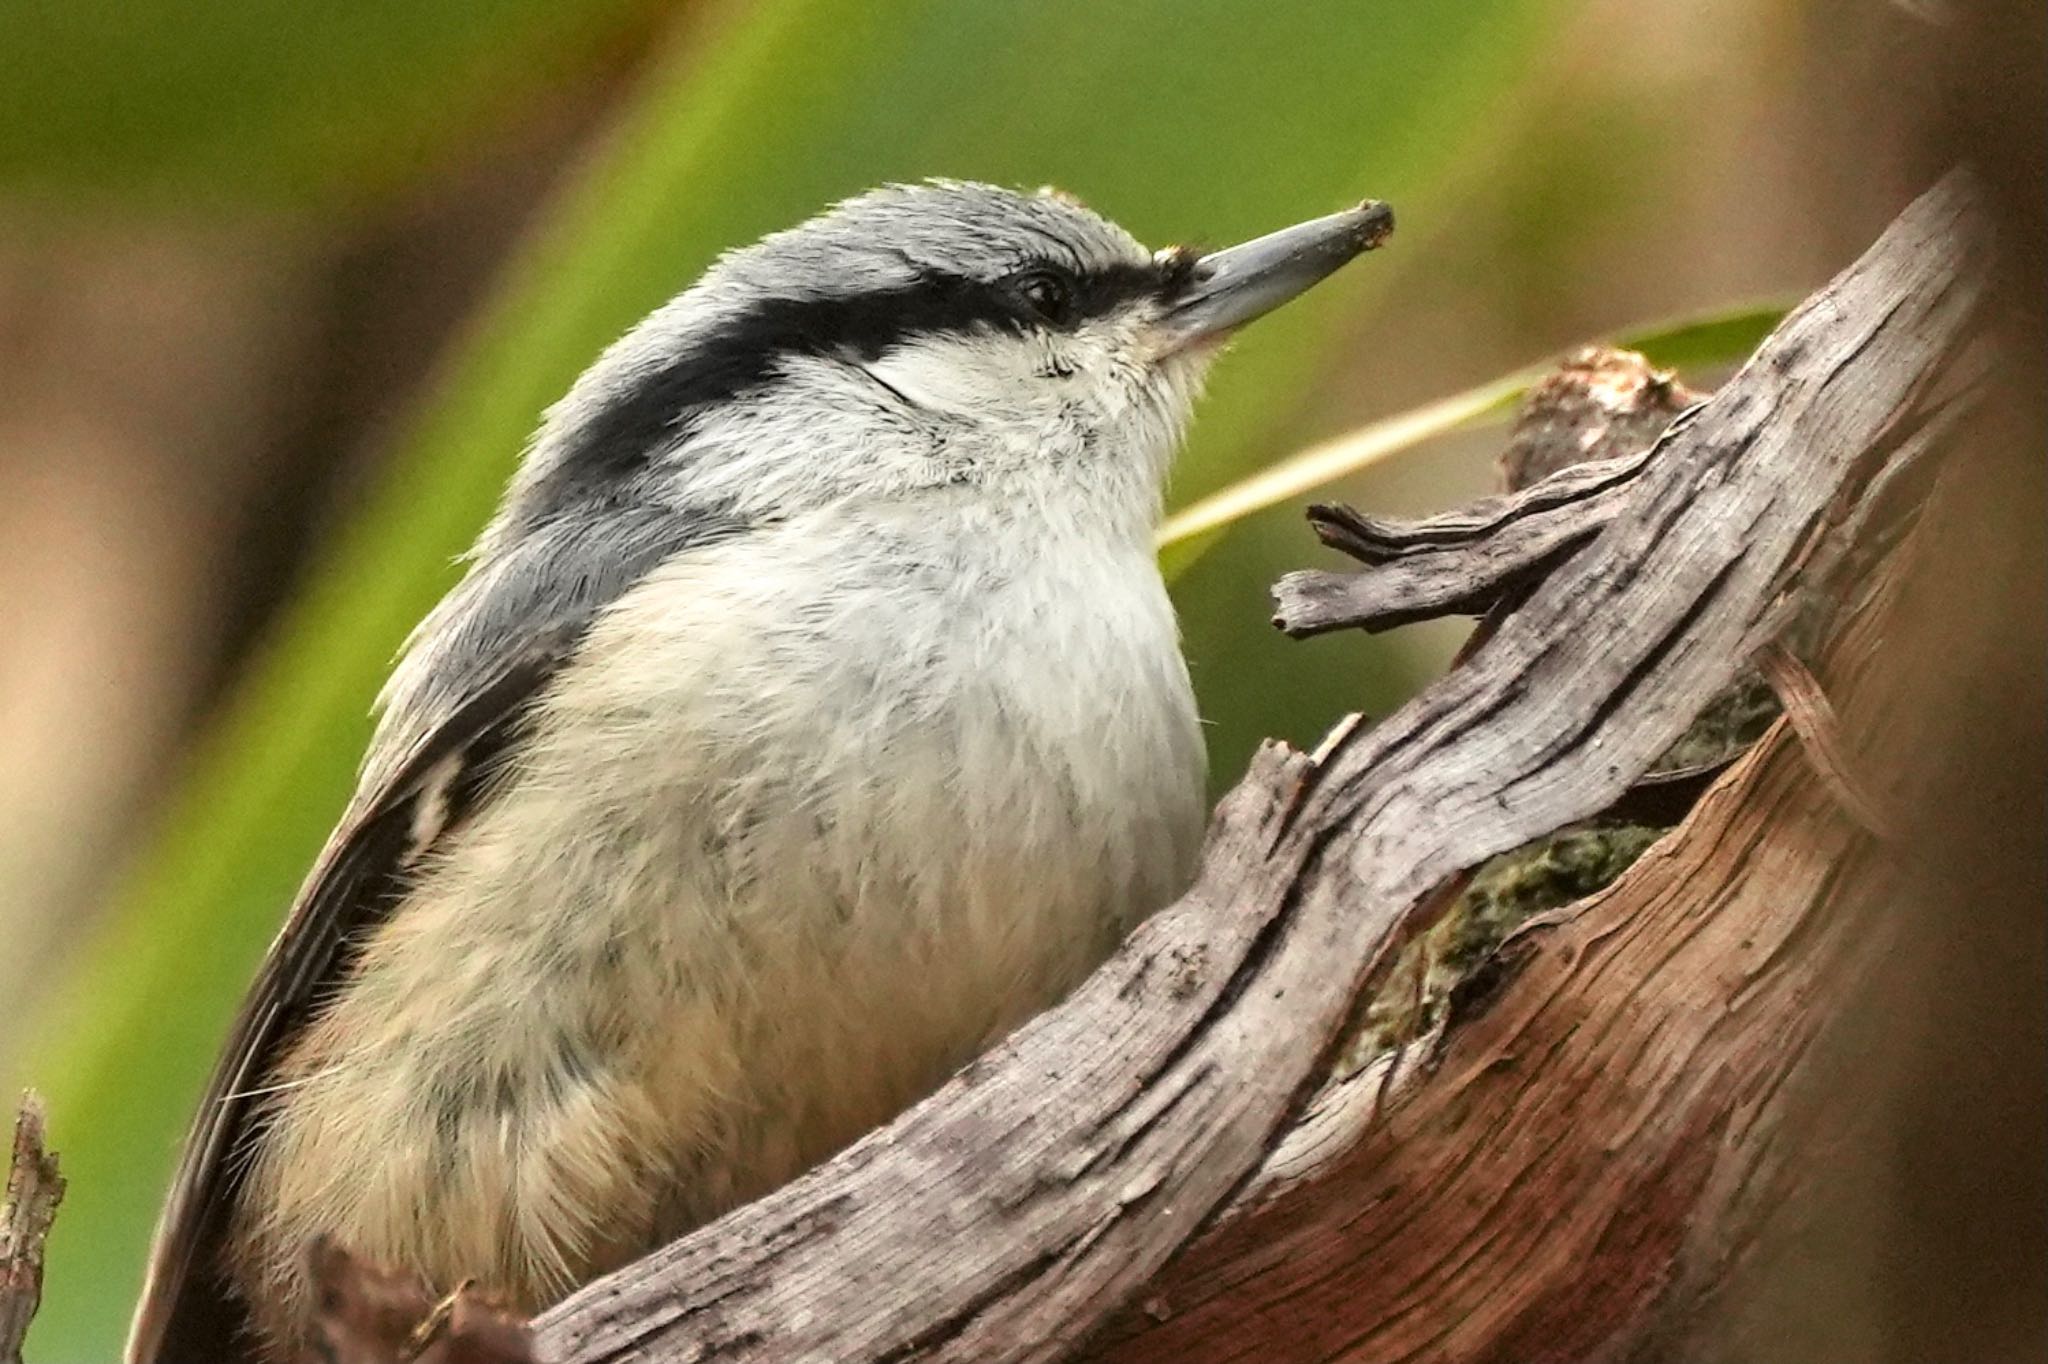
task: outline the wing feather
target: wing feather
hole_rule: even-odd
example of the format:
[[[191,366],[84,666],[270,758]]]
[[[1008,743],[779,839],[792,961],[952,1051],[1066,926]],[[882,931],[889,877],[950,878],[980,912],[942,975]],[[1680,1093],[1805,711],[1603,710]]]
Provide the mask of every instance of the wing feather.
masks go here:
[[[201,1101],[157,1228],[126,1354],[130,1364],[227,1364],[247,1348],[244,1314],[220,1281],[218,1256],[244,1163],[241,1158],[266,1075],[311,1016],[328,987],[347,969],[351,949],[399,906],[409,864],[489,797],[491,776],[514,757],[533,702],[574,650],[594,617],[662,559],[737,529],[716,517],[684,519],[664,508],[612,514],[596,544],[597,522],[547,528],[477,565],[416,633],[387,693],[356,797],[320,854],[254,979]]]

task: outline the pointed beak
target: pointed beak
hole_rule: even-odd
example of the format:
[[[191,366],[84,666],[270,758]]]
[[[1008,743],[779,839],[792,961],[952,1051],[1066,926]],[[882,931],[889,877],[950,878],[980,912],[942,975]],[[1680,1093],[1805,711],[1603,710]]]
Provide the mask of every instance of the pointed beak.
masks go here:
[[[1216,340],[1305,292],[1356,256],[1381,244],[1393,229],[1393,211],[1381,201],[1367,201],[1351,209],[1301,223],[1199,258],[1184,290],[1170,302],[1159,322],[1168,354]]]

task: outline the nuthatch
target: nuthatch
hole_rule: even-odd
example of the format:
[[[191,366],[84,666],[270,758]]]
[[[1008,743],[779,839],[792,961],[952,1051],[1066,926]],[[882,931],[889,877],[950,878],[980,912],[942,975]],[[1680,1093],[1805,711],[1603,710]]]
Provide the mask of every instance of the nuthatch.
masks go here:
[[[1060,997],[1190,878],[1203,825],[1204,741],[1152,543],[1165,477],[1217,341],[1379,243],[1392,218],[1373,202],[1215,253],[1155,252],[1065,196],[941,182],[872,191],[724,258],[602,355],[546,417],[460,582],[417,629],[385,691],[358,789],[265,960],[204,1101],[161,1223],[128,1354],[136,1364],[211,1364],[251,1348],[286,1355],[309,1310],[304,1250],[317,1235],[441,1288],[472,1278],[530,1309],[789,1179],[912,1103],[1009,1028]]]

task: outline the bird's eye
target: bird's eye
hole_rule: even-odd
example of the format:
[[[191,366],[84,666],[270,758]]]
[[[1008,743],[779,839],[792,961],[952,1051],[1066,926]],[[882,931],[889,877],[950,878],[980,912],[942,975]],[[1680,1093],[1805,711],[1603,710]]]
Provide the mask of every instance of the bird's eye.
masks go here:
[[[1075,289],[1073,283],[1061,274],[1051,270],[1034,270],[1016,276],[1011,282],[1011,289],[1021,303],[1040,318],[1055,325],[1070,322],[1074,312]]]

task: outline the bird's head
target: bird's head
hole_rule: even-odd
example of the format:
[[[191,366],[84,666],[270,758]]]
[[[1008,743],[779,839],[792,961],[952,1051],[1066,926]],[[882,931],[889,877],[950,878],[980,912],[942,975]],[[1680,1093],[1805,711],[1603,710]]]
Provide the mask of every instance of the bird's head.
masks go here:
[[[854,498],[990,485],[1029,499],[1046,490],[1074,490],[1150,527],[1166,472],[1217,341],[1314,284],[1391,231],[1389,210],[1372,202],[1221,251],[1149,250],[1123,229],[1059,192],[1022,193],[981,184],[944,181],[876,189],[719,259],[701,279],[609,349],[549,414],[506,509],[509,519],[622,496],[719,507],[746,520]]]

